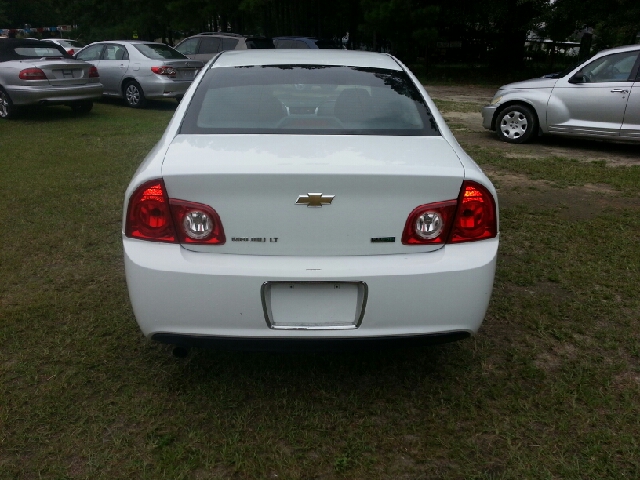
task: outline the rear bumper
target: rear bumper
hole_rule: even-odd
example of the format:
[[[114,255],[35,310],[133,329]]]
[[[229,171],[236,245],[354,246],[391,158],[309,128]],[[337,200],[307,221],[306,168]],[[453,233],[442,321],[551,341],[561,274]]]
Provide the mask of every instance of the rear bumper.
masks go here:
[[[493,130],[492,125],[494,115],[498,107],[490,105],[488,105],[482,108],[483,127],[486,129]]]
[[[146,98],[173,98],[184,95],[191,84],[193,80],[179,81],[173,80],[159,76],[149,77],[142,78],[140,83]]]
[[[405,255],[390,255],[323,257],[266,256],[200,253],[185,250],[178,245],[146,242],[123,237],[126,276],[130,298],[137,322],[145,335],[159,340],[177,335],[196,340],[201,337],[248,338],[257,339],[325,339],[428,335],[459,332],[476,333],[483,320],[492,291],[498,244],[498,239],[447,246],[435,252]],[[365,312],[359,327],[349,330],[281,330],[269,328],[260,292],[265,283],[278,281],[295,282],[363,282],[369,288]]]
[[[254,338],[211,336],[196,336],[160,333],[152,336],[152,340],[167,344],[188,347],[200,347],[236,351],[296,352],[345,351],[402,348],[407,348],[447,343],[464,339],[470,336],[470,332],[450,332],[421,335],[343,338]]]
[[[88,100],[96,100],[101,97],[103,90],[103,85],[100,83],[85,84],[87,85],[59,86],[44,85],[40,86],[9,86],[5,87],[14,105],[57,104],[62,104],[70,102]]]

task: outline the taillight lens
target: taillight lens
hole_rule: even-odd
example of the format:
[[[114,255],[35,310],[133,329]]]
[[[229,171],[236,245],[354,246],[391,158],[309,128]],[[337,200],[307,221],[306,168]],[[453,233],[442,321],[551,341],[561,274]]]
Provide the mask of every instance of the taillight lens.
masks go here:
[[[173,77],[175,77],[177,72],[176,71],[173,67],[167,66],[163,66],[159,67],[151,67],[152,72],[158,75]]]
[[[44,72],[39,68],[28,68],[19,72],[19,78],[23,80],[46,80],[47,78]]]
[[[455,199],[448,201],[422,205],[413,210],[407,219],[403,233],[402,239],[402,243],[407,245],[442,244],[446,242],[453,223],[453,217],[455,213],[457,203]]]
[[[456,213],[453,227],[450,238],[450,243],[457,243],[480,240],[488,238],[494,238],[497,234],[496,204],[493,197],[486,187],[471,181],[464,181],[458,201],[458,207]]]
[[[226,239],[220,218],[216,212],[209,206],[197,203],[171,199],[170,202],[173,215],[178,231],[180,243],[221,245],[225,243]]]
[[[490,192],[484,186],[472,181],[464,181],[458,198],[459,199],[422,205],[412,211],[406,222],[401,242],[406,245],[420,245],[454,243],[460,243],[496,237],[497,233],[496,208],[494,199]]]
[[[174,243],[221,245],[225,243],[226,239],[220,217],[211,207],[202,204],[175,199],[169,199],[164,184],[162,180],[152,180],[143,184],[136,189],[129,201],[124,234],[128,237],[151,241]]]
[[[133,194],[129,202],[125,231],[127,237],[153,241],[170,242],[175,242],[177,238],[171,215],[168,197],[162,180],[154,180],[142,184]]]
[[[68,49],[67,52],[70,55],[74,55],[75,51],[74,49]]]
[[[89,69],[89,78],[99,78],[99,74],[98,70],[95,66],[91,66]]]

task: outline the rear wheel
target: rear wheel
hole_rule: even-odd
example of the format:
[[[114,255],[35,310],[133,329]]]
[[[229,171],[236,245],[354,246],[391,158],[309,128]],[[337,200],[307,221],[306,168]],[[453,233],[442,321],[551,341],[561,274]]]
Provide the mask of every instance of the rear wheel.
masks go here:
[[[93,107],[93,102],[91,101],[78,101],[70,105],[71,108],[74,113],[81,114],[85,114],[91,111]]]
[[[134,81],[130,81],[124,85],[124,95],[127,105],[133,108],[139,108],[143,107],[146,101],[143,91],[141,87],[138,83]]]
[[[4,89],[0,87],[0,118],[10,118],[14,116],[15,112],[15,108],[9,96]]]
[[[513,105],[504,109],[499,115],[496,122],[496,131],[500,139],[506,142],[519,144],[529,141],[536,131],[538,127],[537,119],[535,115],[529,107],[522,105]]]

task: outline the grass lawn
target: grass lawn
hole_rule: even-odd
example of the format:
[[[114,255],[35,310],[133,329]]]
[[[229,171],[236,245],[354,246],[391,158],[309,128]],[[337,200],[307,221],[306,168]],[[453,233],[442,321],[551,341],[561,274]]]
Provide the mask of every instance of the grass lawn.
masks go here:
[[[540,160],[506,157],[486,147],[468,148],[497,184],[501,206],[501,247],[493,299],[479,336],[453,344],[420,349],[334,354],[257,354],[194,350],[186,360],[173,359],[168,348],[143,339],[133,317],[125,287],[120,233],[123,192],[137,166],[162,133],[176,104],[160,101],[145,111],[131,110],[117,103],[99,103],[87,117],[76,117],[65,107],[54,107],[0,123],[0,479],[186,478],[370,479],[640,478],[640,194],[640,169],[552,158]]]

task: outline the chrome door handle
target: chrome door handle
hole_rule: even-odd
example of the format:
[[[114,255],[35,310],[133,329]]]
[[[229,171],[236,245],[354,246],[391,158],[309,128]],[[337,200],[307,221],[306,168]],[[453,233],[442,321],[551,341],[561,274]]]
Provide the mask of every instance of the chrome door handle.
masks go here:
[[[611,93],[629,93],[629,91],[625,89],[620,89],[616,88],[611,90]]]

